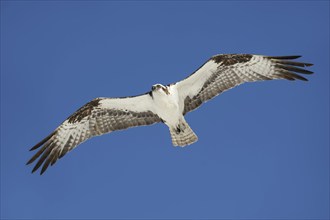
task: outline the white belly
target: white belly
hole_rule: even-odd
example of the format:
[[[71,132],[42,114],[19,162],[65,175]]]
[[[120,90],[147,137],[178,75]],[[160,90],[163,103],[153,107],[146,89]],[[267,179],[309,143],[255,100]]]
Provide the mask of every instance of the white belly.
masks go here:
[[[156,95],[154,98],[155,105],[157,114],[163,119],[168,126],[173,126],[177,124],[180,118],[182,118],[182,113],[179,108],[178,98],[174,95],[173,94],[167,95],[159,94],[161,95]]]

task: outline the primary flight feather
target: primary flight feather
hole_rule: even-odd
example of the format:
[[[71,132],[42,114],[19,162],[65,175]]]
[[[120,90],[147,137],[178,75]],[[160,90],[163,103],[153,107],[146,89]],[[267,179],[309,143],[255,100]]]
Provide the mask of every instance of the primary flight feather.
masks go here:
[[[40,158],[31,172],[33,172],[42,166],[41,173],[45,172],[49,165],[54,165],[56,161],[83,142],[92,137],[115,131],[143,125],[149,125],[160,122],[165,123],[169,128],[173,145],[182,147],[194,143],[198,139],[196,135],[192,130],[185,120],[184,115],[189,112],[197,108],[203,103],[227,90],[246,82],[280,79],[294,80],[297,79],[307,81],[307,79],[298,74],[310,74],[314,73],[303,68],[313,64],[291,61],[301,56],[268,56],[244,54],[223,54],[213,56],[192,74],[183,80],[166,86],[159,84],[153,85],[151,91],[145,94],[133,97],[113,98],[97,98],[83,106],[70,116],[57,128],[48,136],[32,148],[31,150],[39,149],[35,155],[26,163],[29,164]]]

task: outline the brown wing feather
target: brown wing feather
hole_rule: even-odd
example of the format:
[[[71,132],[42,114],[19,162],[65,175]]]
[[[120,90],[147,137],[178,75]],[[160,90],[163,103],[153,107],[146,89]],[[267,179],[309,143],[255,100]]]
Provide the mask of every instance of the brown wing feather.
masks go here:
[[[32,146],[31,150],[41,149],[26,163],[30,164],[39,159],[31,172],[35,172],[38,168],[42,166],[41,173],[42,174],[46,171],[49,165],[54,165],[59,158],[63,157],[68,152],[73,149],[81,143],[94,136],[103,134],[118,130],[126,129],[132,127],[152,124],[162,121],[159,117],[151,111],[141,111],[137,112],[125,109],[107,108],[99,104],[102,99],[95,99],[85,105],[72,115],[57,128],[57,129],[44,139],[33,147]]]
[[[184,100],[184,108],[183,115],[199,107],[203,103],[229,89],[246,82],[251,82],[265,80],[282,79],[293,80],[297,79],[307,81],[309,80],[296,73],[307,74],[312,74],[313,72],[297,67],[306,67],[314,65],[309,63],[290,61],[293,59],[299,58],[301,56],[260,56],[245,54],[231,54],[227,55],[218,55],[211,58],[208,62],[214,62],[218,64],[218,66],[212,75],[207,79],[199,92],[194,97],[187,96]]]

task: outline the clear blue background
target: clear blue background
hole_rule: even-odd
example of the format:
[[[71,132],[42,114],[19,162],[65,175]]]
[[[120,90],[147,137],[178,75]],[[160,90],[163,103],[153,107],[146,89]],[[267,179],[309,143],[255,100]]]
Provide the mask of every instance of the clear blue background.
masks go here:
[[[272,2],[254,1],[163,2],[51,1],[1,1],[1,218],[228,218],[329,218],[329,1],[289,1]],[[309,76],[310,82],[276,81],[246,84],[229,91],[187,115],[186,119],[199,137],[199,142],[185,148],[172,148],[168,128],[162,124],[146,127],[135,128],[95,138],[86,142],[68,154],[42,176],[30,173],[33,166],[25,166],[25,162],[34,154],[27,150],[45,137],[75,110],[95,97],[112,97],[133,95],[147,92],[155,82],[166,84],[183,79],[211,56],[220,53],[247,53],[271,55],[303,55],[302,61],[315,63],[311,69],[316,74]]]

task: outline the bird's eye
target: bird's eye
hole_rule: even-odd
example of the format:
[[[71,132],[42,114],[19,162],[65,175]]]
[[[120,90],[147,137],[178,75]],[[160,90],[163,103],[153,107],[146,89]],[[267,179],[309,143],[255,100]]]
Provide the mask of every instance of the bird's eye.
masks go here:
[[[156,88],[156,86],[152,86],[152,90],[155,90]]]

